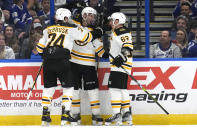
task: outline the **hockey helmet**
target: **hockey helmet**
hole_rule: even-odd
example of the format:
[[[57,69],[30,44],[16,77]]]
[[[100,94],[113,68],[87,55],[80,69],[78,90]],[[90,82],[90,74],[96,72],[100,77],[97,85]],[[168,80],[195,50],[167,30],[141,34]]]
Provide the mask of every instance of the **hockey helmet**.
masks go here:
[[[125,24],[126,22],[126,18],[125,14],[124,14],[121,12],[117,12],[113,13],[110,17],[107,18],[110,19],[113,21],[114,24],[115,20],[119,20],[119,23],[117,24]]]
[[[86,7],[82,10],[81,14],[83,18],[84,13],[85,14],[90,14],[88,13],[92,14],[97,15],[97,11],[91,7]]]
[[[64,21],[64,19],[66,16],[69,20],[71,18],[71,14],[70,10],[64,8],[60,8],[56,11],[56,15],[55,16],[57,20],[61,20]]]

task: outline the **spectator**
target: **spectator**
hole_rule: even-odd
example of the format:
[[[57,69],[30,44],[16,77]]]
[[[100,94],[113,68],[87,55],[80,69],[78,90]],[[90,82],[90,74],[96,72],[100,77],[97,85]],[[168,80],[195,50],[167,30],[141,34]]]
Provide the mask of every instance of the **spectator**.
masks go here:
[[[31,46],[28,48],[27,47],[28,51],[26,52],[27,54],[26,55],[31,59],[41,59],[41,57],[38,52],[36,48],[36,46],[42,36],[41,34],[37,33],[36,33],[32,36],[32,40],[31,40],[29,45]],[[28,52],[29,51],[31,52]]]
[[[31,34],[29,38],[26,38],[23,42],[20,54],[20,58],[23,59],[29,59],[31,58],[30,55],[33,48],[32,44],[34,40],[33,36],[35,35],[33,34],[38,34],[42,35],[42,26],[38,19],[34,19],[31,31],[30,31],[31,33],[29,34]]]
[[[187,57],[197,57],[197,27],[194,32],[195,32],[195,36],[194,40],[191,40],[188,45],[187,48]]]
[[[0,59],[15,59],[15,55],[13,50],[11,49],[13,48],[11,48],[7,46],[6,46],[5,42],[5,38],[4,34],[0,33]]]
[[[192,19],[193,19],[197,20],[197,0],[195,0],[192,4],[191,11],[192,9],[192,17],[191,15]]]
[[[41,0],[28,0],[27,5],[28,10],[33,10],[37,12],[41,10]]]
[[[15,31],[13,26],[9,25],[8,24],[5,28],[4,34],[5,36],[5,40],[6,46],[8,46],[12,48],[15,54],[15,58],[18,59],[19,59],[19,55],[20,49],[19,42],[15,34]]]
[[[41,17],[44,22],[44,26],[43,24],[44,28],[48,25],[50,24],[50,0],[42,0],[41,5],[42,3],[42,10],[37,13],[37,16]]]
[[[189,2],[189,0],[180,0],[177,4],[173,12],[174,19],[175,18],[176,18],[181,15],[181,5],[184,3]],[[189,7],[186,7],[189,12],[189,8],[191,7],[187,8]],[[189,6],[190,6],[190,5],[189,4]]]
[[[14,3],[16,4],[13,4],[11,12],[11,17],[12,21],[15,26],[16,32],[17,37],[18,35],[18,39],[21,39],[25,37],[25,35],[29,35],[30,27],[32,21],[32,17],[30,15],[28,11],[27,6],[24,2],[24,0],[15,0]]]
[[[186,57],[186,48],[188,44],[187,32],[186,31],[184,28],[179,28],[176,33],[176,40],[172,42],[174,43],[180,48],[182,53],[182,57]]]
[[[62,7],[63,4],[64,6],[67,2],[67,0],[55,0],[55,7],[58,8]]]
[[[4,27],[4,23],[1,19],[0,21],[0,33],[3,33]]]
[[[6,23],[8,23],[9,25],[10,21],[10,11],[6,10],[2,10],[4,16],[5,22]]]
[[[94,8],[97,12],[97,26],[98,26],[102,27],[104,31],[110,31],[111,29],[108,24],[108,19],[107,19],[111,14],[115,12],[119,12],[120,11],[119,7],[117,7],[113,6],[116,0],[112,0],[101,3],[101,1],[97,0],[73,0],[73,1],[66,4],[66,8],[70,9],[72,12],[73,19],[77,21],[80,21],[81,17],[81,12],[84,7],[90,7]]]
[[[180,0],[177,4],[174,11],[173,12],[173,16],[175,17],[179,17],[177,16],[181,15],[181,4],[187,2],[193,3],[191,5],[191,13],[190,11],[191,15],[192,19],[193,19],[197,20],[197,0],[189,1],[191,0]]]
[[[3,22],[5,22],[5,17],[3,12],[1,8],[0,9],[0,20]]]
[[[37,14],[35,10],[29,10],[29,13],[32,18],[35,17],[37,17]]]
[[[39,17],[35,17],[33,20],[33,23],[31,28],[32,30],[31,29],[30,34],[32,34],[36,33],[36,32],[41,34],[42,36],[43,31],[42,33],[43,29],[43,25],[42,27],[43,22],[42,21]],[[37,24],[36,25],[36,23],[37,23]]]
[[[151,45],[150,50],[150,58],[178,58],[182,57],[181,53],[180,48],[173,43],[172,44],[171,39],[170,32],[166,30],[165,30],[161,32],[160,38],[160,42],[153,45]]]
[[[4,22],[8,24],[10,24],[10,14],[11,8],[13,4],[13,0],[4,0],[0,2],[0,6],[3,13],[3,18],[4,16],[3,21]]]
[[[188,2],[183,2],[180,7],[180,15],[177,16],[177,17],[181,15],[185,16],[188,20],[188,26],[189,26],[188,30],[190,31],[191,27],[193,27],[193,26],[197,21],[192,19],[191,12],[192,14],[191,8],[191,4]]]
[[[14,5],[13,0],[2,0],[0,3],[0,8],[1,6],[2,10],[6,10],[10,11],[12,7],[13,3]]]
[[[176,39],[176,33],[179,28],[184,28],[187,32],[189,37],[189,33],[190,29],[189,31],[188,19],[184,16],[180,15],[182,16],[179,16],[176,20],[176,21],[172,26],[171,35],[171,39],[174,40]]]

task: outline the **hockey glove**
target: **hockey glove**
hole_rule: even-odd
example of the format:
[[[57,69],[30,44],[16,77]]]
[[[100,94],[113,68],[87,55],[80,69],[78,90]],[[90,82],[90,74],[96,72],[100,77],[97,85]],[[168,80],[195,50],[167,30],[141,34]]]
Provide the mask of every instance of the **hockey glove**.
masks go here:
[[[127,47],[124,47],[121,49],[121,53],[125,56],[132,57],[132,52],[133,50],[132,49]]]
[[[93,41],[94,40],[98,38],[102,38],[101,37],[103,33],[103,30],[101,28],[97,28],[95,29],[92,31],[91,32],[93,37]]]
[[[127,59],[124,55],[120,54],[121,55],[116,56],[112,62],[112,64],[118,67],[121,67],[122,64],[127,61]]]

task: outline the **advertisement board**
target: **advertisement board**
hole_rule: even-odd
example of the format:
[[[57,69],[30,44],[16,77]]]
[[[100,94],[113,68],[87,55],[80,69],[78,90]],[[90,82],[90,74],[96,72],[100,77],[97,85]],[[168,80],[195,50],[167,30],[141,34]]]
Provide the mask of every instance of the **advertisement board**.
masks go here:
[[[156,60],[150,61],[142,60],[138,60],[133,62],[133,68],[130,73],[171,115],[167,115],[130,77],[128,81],[128,89],[130,94],[134,124],[197,124],[194,120],[197,118],[197,105],[195,100],[197,99],[197,61],[188,60],[186,61],[160,61]],[[42,108],[41,101],[43,85],[43,72],[39,75],[29,101],[25,100],[32,86],[41,62],[4,62],[0,64],[0,125],[39,125],[41,121]],[[101,111],[103,116],[111,114],[110,97],[107,86],[110,69],[109,68],[109,62],[100,62],[98,65],[98,73],[101,107]],[[52,109],[51,113],[55,120],[53,124],[57,125],[60,121],[62,88],[58,86],[53,98]],[[81,103],[81,114],[85,124],[90,123],[89,121],[91,113],[90,107],[88,101],[88,93],[82,90]],[[23,119],[28,119],[29,121],[24,122]]]

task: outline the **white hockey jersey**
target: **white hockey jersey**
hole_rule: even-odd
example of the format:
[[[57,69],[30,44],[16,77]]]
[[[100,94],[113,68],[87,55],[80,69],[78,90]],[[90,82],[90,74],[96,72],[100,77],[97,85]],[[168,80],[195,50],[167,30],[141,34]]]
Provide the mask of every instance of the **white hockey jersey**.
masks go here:
[[[131,49],[132,51],[133,49],[132,40],[132,36],[130,31],[127,28],[123,27],[121,28],[120,28],[116,30],[112,31],[111,35],[110,36],[110,53],[114,58],[120,54],[121,52],[122,47],[127,47]],[[124,63],[123,63],[122,67],[127,70],[128,74],[129,73],[131,72],[133,59],[132,57],[127,57],[127,61]],[[114,65],[111,64],[111,63],[113,60],[110,56],[110,62],[111,71],[117,71],[125,73],[125,72],[120,66],[119,68]]]
[[[70,50],[71,53],[73,46],[73,42],[74,40],[78,40],[86,42],[88,42],[92,41],[92,35],[89,31],[85,30],[78,26],[78,27],[74,25],[70,26],[65,26],[53,25],[55,26],[50,26],[43,31],[43,36],[39,41],[39,42],[36,47],[39,53],[43,53],[43,49],[48,46],[53,46],[57,45]]]
[[[81,65],[94,66],[96,65],[96,53],[101,58],[104,53],[103,44],[101,39],[96,39],[92,42],[88,42],[74,41],[73,47],[72,51],[71,56],[72,57],[70,61],[74,63],[81,64]],[[83,26],[83,30],[91,31],[93,30],[92,28],[84,27]],[[80,22],[77,22],[73,20],[73,21],[76,25],[81,26]]]
[[[180,48],[173,43],[171,41],[169,48],[167,49],[162,49],[162,48],[159,43],[157,43],[155,44],[150,46],[150,58],[181,58],[182,56]]]

